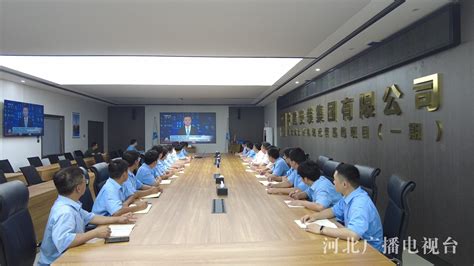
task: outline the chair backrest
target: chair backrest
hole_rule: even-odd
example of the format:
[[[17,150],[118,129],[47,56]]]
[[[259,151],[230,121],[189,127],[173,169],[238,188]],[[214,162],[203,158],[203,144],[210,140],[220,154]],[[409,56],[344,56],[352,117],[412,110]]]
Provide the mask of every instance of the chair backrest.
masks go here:
[[[122,157],[124,152],[122,149],[118,149],[117,151],[120,157]]]
[[[355,167],[359,170],[360,178],[360,184],[362,188],[366,191],[371,198],[375,206],[377,197],[378,191],[376,183],[376,178],[380,173],[381,172],[379,168],[374,168],[366,166],[359,165],[355,165]]]
[[[35,167],[31,166],[27,166],[25,167],[21,167],[20,169],[24,176],[29,186],[37,184],[44,182],[43,181],[40,176]]]
[[[48,155],[47,158],[49,159],[50,163],[51,164],[55,164],[59,162],[59,158],[58,155]]]
[[[335,172],[337,167],[341,164],[340,162],[331,160],[327,160],[324,164],[322,170],[324,176],[333,182],[334,178],[334,172]]]
[[[71,161],[75,159],[74,158],[73,156],[69,151],[68,153],[64,153],[64,156],[66,159]]]
[[[83,157],[79,157],[79,156],[75,158],[75,162],[76,161],[78,167],[82,167],[86,169],[88,169],[87,165],[84,160]]]
[[[329,160],[333,160],[332,158],[325,156],[321,156],[323,155],[319,156],[318,157],[318,158],[316,162],[319,168],[322,169],[323,169],[324,163]]]
[[[102,154],[97,153],[94,155],[95,163],[97,164],[103,162],[105,162],[103,157]]]
[[[102,186],[101,185],[103,183],[109,178],[108,165],[107,163],[103,162],[102,163],[98,163],[93,165],[91,168],[95,175],[94,184],[93,183],[95,195],[99,195],[98,194]]]
[[[40,158],[38,157],[31,157],[27,158],[27,159],[30,165],[31,166],[35,167],[39,167],[43,166],[43,164]]]
[[[15,180],[0,185],[0,265],[33,265],[36,254],[36,238],[32,221],[28,208],[29,192],[25,185],[21,181]]]
[[[79,199],[82,204],[82,208],[87,211],[91,213],[94,202],[89,186],[90,180],[88,172],[86,169],[87,168],[80,167],[81,171],[82,169],[83,174],[86,179],[86,188],[85,192],[81,197],[80,199]]]
[[[389,199],[389,202],[386,209],[383,225],[383,229],[384,235],[387,239],[397,237],[399,242],[402,244],[406,237],[409,215],[409,209],[407,195],[415,189],[416,185],[413,181],[406,181],[395,175],[393,175],[389,178],[387,187]],[[399,245],[397,254],[390,254],[389,256],[402,261],[403,245]]]
[[[120,158],[122,156],[116,151],[113,151],[109,152],[109,157],[111,160],[116,158]]]
[[[1,169],[0,172],[0,184],[6,183],[7,181],[6,177],[3,171]]]
[[[3,159],[5,160],[0,160],[0,170],[1,170],[5,173],[12,173],[14,172],[13,168],[10,163],[8,159]]]
[[[74,157],[78,158],[76,157],[82,157],[83,159],[84,155],[83,152],[80,150],[76,150],[72,153],[74,153]]]
[[[59,163],[60,169],[66,168],[72,166],[71,161],[67,159],[63,160],[60,160]]]

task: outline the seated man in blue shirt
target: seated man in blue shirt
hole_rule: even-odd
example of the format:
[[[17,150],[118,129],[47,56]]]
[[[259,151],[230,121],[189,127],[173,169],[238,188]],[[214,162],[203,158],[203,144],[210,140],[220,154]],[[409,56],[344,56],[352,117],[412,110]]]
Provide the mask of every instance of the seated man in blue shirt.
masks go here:
[[[309,209],[316,211],[321,211],[330,207],[336,204],[343,196],[335,190],[335,187],[330,180],[320,174],[320,170],[316,162],[308,160],[310,161],[303,162],[298,168],[298,173],[302,178],[304,183],[309,186],[309,193],[307,196],[307,198],[312,201],[300,200],[295,200],[288,204],[295,206],[303,206]]]
[[[127,148],[126,151],[138,151],[136,147],[138,144],[137,140],[136,139],[132,139],[130,142],[130,144]]]
[[[156,145],[152,147],[152,150],[155,150],[158,154],[158,158],[156,166],[154,167],[155,175],[155,176],[159,176],[161,180],[164,180],[170,178],[174,173],[175,169],[169,170],[163,161],[166,156],[168,152],[166,148],[160,145]]]
[[[122,157],[128,164],[128,177],[127,181],[122,184],[124,189],[126,198],[127,198],[133,195],[136,198],[140,198],[148,195],[157,193],[163,190],[159,187],[146,185],[139,181],[133,173],[138,167],[140,160],[140,154],[136,151],[125,151]]]
[[[291,174],[292,170],[290,163],[289,155],[293,148],[286,148],[285,150],[284,148],[282,155],[283,155],[282,158],[287,165],[288,166],[288,170],[282,175],[281,176],[273,175],[267,175],[268,181],[274,181],[281,182],[288,179],[288,176]]]
[[[128,180],[128,163],[121,159],[117,160],[114,160],[109,163],[108,169],[110,177],[107,180],[101,189],[95,200],[92,210],[95,214],[106,216],[119,216],[126,213],[138,211],[147,208],[147,202],[145,201],[136,200],[135,196],[126,197],[125,190],[122,185]],[[134,206],[130,206],[131,204],[135,204]]]
[[[179,160],[181,160],[187,163],[191,162],[190,161],[190,158],[185,155],[183,151],[184,151],[183,149],[183,145],[180,144],[176,146],[175,149]]]
[[[123,223],[132,223],[136,220],[132,214],[116,217],[106,217],[87,212],[81,207],[82,205],[79,200],[86,190],[86,180],[82,172],[78,167],[73,166],[61,170],[54,175],[53,180],[59,195],[51,209],[45,231],[40,250],[39,265],[48,265],[53,263],[66,249],[81,245],[94,238],[106,238],[110,236],[111,232],[110,228],[106,226],[100,226],[85,233],[85,228],[88,223],[92,224],[101,225]]]
[[[137,180],[146,185],[153,186],[159,186],[159,185],[161,181],[160,177],[156,172],[154,169],[156,167],[159,156],[158,152],[154,150],[148,150],[144,155],[144,162],[140,168],[138,170],[136,176]]]
[[[242,152],[236,153],[237,156],[246,157],[249,150],[247,146],[247,141],[245,141],[241,144],[242,146]]]
[[[256,155],[256,153],[254,149],[254,144],[252,142],[248,142],[247,145],[247,146],[249,150],[247,154],[247,156],[242,158],[243,159],[246,161],[250,160],[250,161],[254,159]]]
[[[285,160],[281,157],[279,151],[276,147],[271,147],[267,152],[269,159],[269,160],[273,165],[271,172],[267,172],[265,175],[270,179],[273,179],[273,177],[280,177],[284,176],[289,169],[289,167]]]
[[[369,195],[359,186],[360,178],[359,171],[355,166],[347,164],[340,164],[336,169],[334,176],[334,180],[336,191],[342,193],[344,197],[335,205],[331,208],[302,217],[301,221],[305,223],[323,219],[336,218],[344,223],[346,227],[340,228],[329,228],[315,224],[308,224],[307,231],[318,234],[354,241],[361,239],[365,240],[376,249],[382,252],[383,238],[383,233],[381,221],[379,214]]]
[[[300,148],[294,148],[289,155],[289,159],[290,165],[293,170],[287,179],[277,184],[270,184],[267,193],[270,194],[286,194],[292,196],[295,192],[299,192],[303,191],[304,192],[309,191],[309,187],[304,183],[301,177],[298,173],[297,170],[300,164],[306,161],[306,155],[304,151]],[[299,199],[298,197],[294,199]]]

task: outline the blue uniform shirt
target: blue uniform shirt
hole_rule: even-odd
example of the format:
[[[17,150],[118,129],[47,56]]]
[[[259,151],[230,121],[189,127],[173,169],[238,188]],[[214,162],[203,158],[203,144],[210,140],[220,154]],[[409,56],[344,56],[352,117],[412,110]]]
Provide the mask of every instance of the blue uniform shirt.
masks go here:
[[[95,200],[92,210],[93,213],[105,216],[111,216],[115,213],[122,208],[123,202],[127,199],[124,188],[112,178],[108,178]]]
[[[155,173],[154,169],[152,169],[149,165],[145,164],[144,164],[138,169],[136,177],[141,183],[148,185],[152,185],[154,184],[156,179],[155,177],[157,176]]]
[[[279,157],[279,158],[275,160],[273,167],[272,174],[276,176],[282,176],[288,171],[289,167],[283,158]]]
[[[247,153],[247,157],[249,158],[253,158],[251,159],[255,158],[256,154],[254,150],[252,149]]]
[[[177,154],[178,159],[182,159],[180,160],[186,159],[186,157],[183,151],[185,150],[182,150],[178,153]]]
[[[308,195],[310,194],[309,189],[309,188],[303,181],[301,177],[297,172],[297,170],[293,169],[288,177],[288,182],[292,184],[294,188],[296,188],[300,190],[300,191],[304,191]]]
[[[342,194],[338,193],[335,189],[335,187],[330,180],[323,176],[320,176],[310,187],[308,196],[310,200],[323,206],[324,208],[328,208],[334,205],[342,198]]]
[[[126,150],[129,151],[138,151],[134,145],[129,145]]]
[[[244,149],[243,147],[242,155],[245,157],[247,157],[249,150],[246,146]]]
[[[135,175],[132,172],[128,171],[128,177],[127,181],[122,184],[126,198],[130,197],[132,195],[143,186],[143,183],[137,179]]]
[[[164,165],[162,161],[160,160],[158,160],[158,161],[154,169],[153,169],[156,177],[157,176],[161,176],[165,174],[166,170]]]
[[[48,265],[54,262],[69,246],[75,238],[77,233],[84,233],[85,227],[93,218],[94,214],[88,212],[81,208],[82,204],[74,201],[69,198],[59,195],[57,199],[52,207],[45,230],[40,250],[39,265]]]
[[[383,233],[382,226],[379,214],[371,199],[365,191],[360,186],[358,188],[342,199],[338,203],[332,207],[332,211],[338,220],[343,221],[346,227],[357,234],[362,239],[367,240],[368,243],[381,252],[383,249]]]

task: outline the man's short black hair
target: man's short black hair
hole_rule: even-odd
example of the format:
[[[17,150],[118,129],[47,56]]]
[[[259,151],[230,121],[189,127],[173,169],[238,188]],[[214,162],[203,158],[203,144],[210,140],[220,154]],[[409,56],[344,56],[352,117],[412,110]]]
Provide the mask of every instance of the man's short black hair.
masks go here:
[[[183,148],[187,147],[189,144],[190,143],[184,141],[179,143],[184,146],[183,147]]]
[[[120,178],[128,169],[128,162],[122,159],[117,159],[119,160],[113,160],[109,163],[108,168],[109,174],[111,178],[116,179]]]
[[[158,159],[162,153],[163,155],[163,153],[165,149],[162,145],[156,145],[152,147],[152,150],[155,150],[158,154]]]
[[[317,163],[311,160],[308,160],[298,165],[297,173],[303,178],[305,177],[313,181],[313,182],[320,178],[320,173],[321,173]]]
[[[122,159],[126,161],[128,163],[128,167],[130,167],[134,165],[136,161],[140,158],[140,156],[139,152],[133,150],[131,151],[125,151],[123,154]]]
[[[183,148],[183,145],[179,144],[175,147],[176,152],[180,152]]]
[[[168,152],[172,152],[173,148],[173,146],[171,145],[167,145],[165,146],[168,151]]]
[[[188,117],[192,119],[192,116],[189,114],[185,114],[183,117],[183,121],[184,119],[184,118]]]
[[[265,148],[267,151],[268,149],[271,145],[270,143],[266,142],[262,142],[261,145],[261,147]]]
[[[350,183],[352,187],[356,188],[359,186],[360,182],[360,174],[358,169],[354,166],[350,164],[342,163],[341,162],[336,169],[337,173],[344,178]]]
[[[75,166],[71,166],[63,169],[57,172],[53,177],[53,181],[58,192],[58,194],[65,196],[69,195],[73,192],[75,188],[83,182],[84,176],[82,171],[79,167]]]
[[[97,145],[99,143],[95,142],[92,142],[91,145],[91,147],[93,147]]]
[[[274,147],[275,148],[270,148],[267,152],[268,156],[276,160],[277,159],[280,157],[279,151],[278,149]]]
[[[287,148],[283,150],[283,155],[288,158],[289,158],[291,151],[295,148]]]
[[[259,143],[255,143],[254,146],[254,148],[258,149],[256,150],[261,150],[261,144]]]
[[[144,163],[148,165],[150,165],[154,163],[159,157],[159,153],[155,150],[152,149],[152,150],[147,151],[144,155]]]
[[[177,142],[172,142],[171,144],[174,148],[181,143]]]
[[[250,142],[247,142],[247,146],[249,149],[253,149],[253,145],[254,146],[252,142],[248,141]]]
[[[130,141],[130,145],[132,145],[138,142],[137,141],[136,139],[131,139]]]
[[[295,162],[299,164],[305,161],[306,161],[306,155],[302,148],[295,148],[290,152],[289,156],[290,160]]]

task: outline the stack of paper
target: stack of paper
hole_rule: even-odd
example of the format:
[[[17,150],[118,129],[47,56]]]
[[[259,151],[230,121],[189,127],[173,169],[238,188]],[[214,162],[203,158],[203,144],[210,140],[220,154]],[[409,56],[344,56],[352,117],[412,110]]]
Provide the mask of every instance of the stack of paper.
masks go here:
[[[242,164],[247,166],[248,165],[250,164],[246,163],[242,163]]]
[[[246,172],[250,172],[253,173],[254,171],[250,169],[246,169]]]
[[[304,208],[304,206],[300,206],[292,205],[289,204],[293,201],[289,200],[285,200],[284,202],[286,203],[289,208]]]
[[[260,175],[259,174],[255,175],[257,178],[268,178],[264,175]]]
[[[264,180],[266,181],[259,181],[262,185],[267,186],[269,185],[267,184],[276,184],[279,182],[271,181],[271,182]]]
[[[152,194],[142,197],[142,199],[143,199],[158,198],[161,194],[161,192],[157,192],[159,193]]]
[[[112,224],[108,226],[111,230],[111,234],[110,237],[126,237],[130,236],[131,233],[135,225],[136,224]]]
[[[177,173],[183,174],[184,172],[184,170],[183,170]]]
[[[297,225],[302,229],[306,229],[308,224],[312,224],[314,223],[323,226],[331,228],[337,228],[336,224],[335,224],[327,219],[323,219],[321,220],[317,220],[313,222],[309,223],[303,223],[299,220],[294,220]]]
[[[136,214],[144,214],[148,213],[151,208],[152,204],[151,206],[151,202],[150,204],[149,202],[147,208],[139,211],[133,212]],[[131,204],[130,207],[134,207],[136,206],[135,204]]]
[[[170,179],[174,179],[179,177],[176,175],[174,175],[170,177]]]
[[[190,164],[188,163],[183,165],[186,167],[190,166]]]
[[[167,185],[171,184],[171,180],[167,179],[169,180],[162,180],[160,183],[160,185]]]

